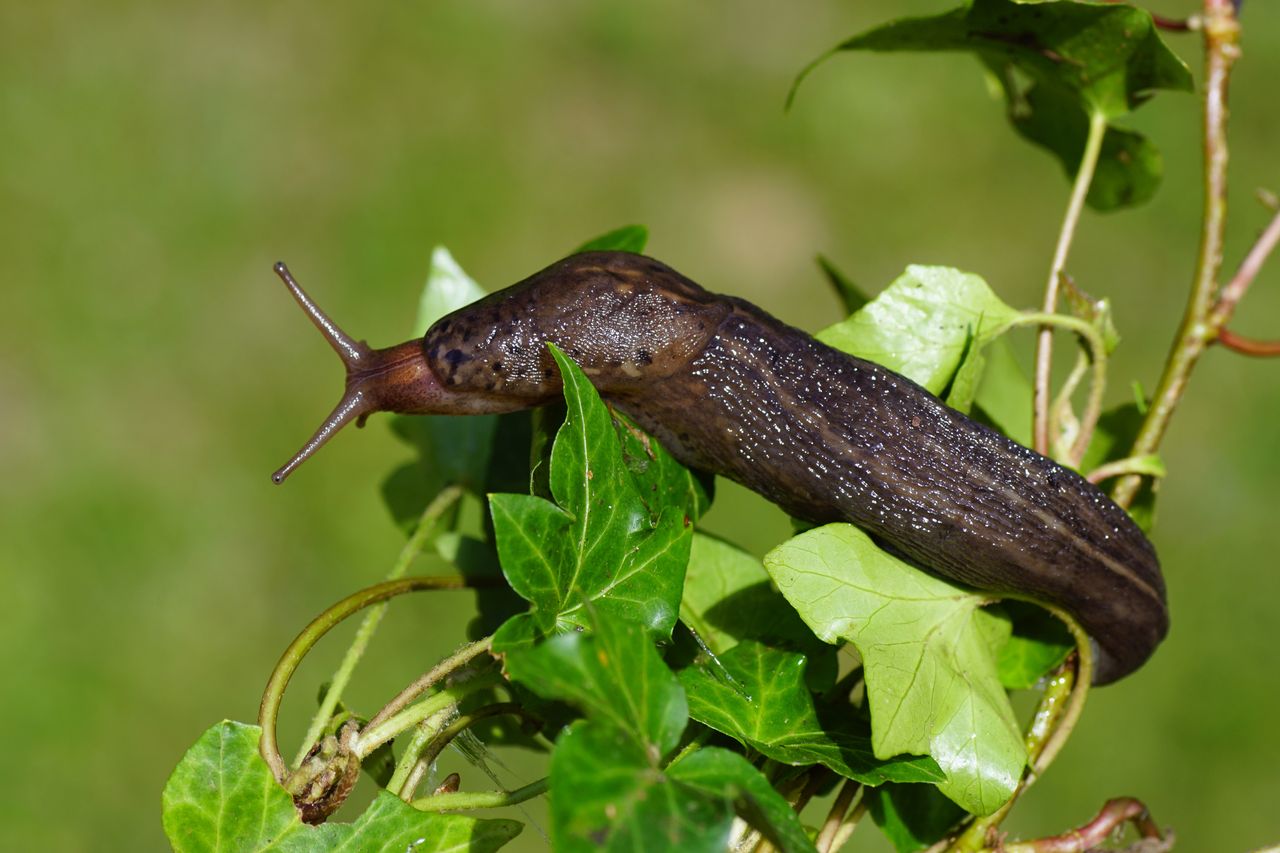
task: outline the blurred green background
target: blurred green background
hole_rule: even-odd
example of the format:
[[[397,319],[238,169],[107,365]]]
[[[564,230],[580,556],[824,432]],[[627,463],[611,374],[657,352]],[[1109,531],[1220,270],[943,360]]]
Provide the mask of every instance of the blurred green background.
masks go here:
[[[1036,306],[1068,188],[1055,161],[1014,137],[971,58],[846,55],[819,69],[787,115],[782,100],[795,71],[840,38],[899,14],[941,11],[947,2],[483,0],[354,4],[86,2],[0,4],[0,571],[0,660],[5,773],[0,774],[0,847],[15,850],[163,850],[158,797],[168,773],[199,733],[222,717],[252,721],[265,678],[285,643],[323,606],[383,576],[403,542],[378,497],[379,481],[408,454],[380,420],[342,437],[280,489],[267,477],[307,436],[339,394],[340,367],[269,272],[281,257],[349,332],[383,346],[406,337],[433,244],[445,244],[481,284],[494,289],[524,277],[595,234],[634,221],[651,226],[650,252],[712,289],[742,296],[809,330],[831,323],[838,312],[812,261],[820,251],[873,291],[911,262],[951,264],[982,273],[1010,304]],[[1199,369],[1164,450],[1170,471],[1155,536],[1172,592],[1173,634],[1140,674],[1095,694],[1071,745],[1018,809],[1008,827],[1029,836],[1080,824],[1110,795],[1140,795],[1191,851],[1239,850],[1280,839],[1280,679],[1276,672],[1280,365],[1213,350]],[[1085,288],[1113,298],[1124,343],[1115,360],[1110,399],[1127,400],[1131,378],[1152,387],[1190,280],[1200,208],[1197,100],[1166,93],[1132,118],[1166,153],[1167,181],[1153,203],[1131,213],[1085,216],[1070,269]],[[1280,185],[1280,17],[1264,3],[1245,4],[1245,57],[1234,80],[1230,265],[1266,218],[1251,191]],[[402,602],[394,610],[351,694],[368,709],[460,641],[470,597],[459,593]],[[786,533],[785,519],[753,496],[725,487],[710,527],[762,553]],[[1234,327],[1257,336],[1280,335],[1280,262],[1258,280]],[[295,744],[315,687],[343,644],[331,641],[302,673],[288,706],[284,740]],[[1175,35],[1170,41],[1200,75],[1197,38]],[[1170,0],[1158,11],[1185,15],[1193,4]]]

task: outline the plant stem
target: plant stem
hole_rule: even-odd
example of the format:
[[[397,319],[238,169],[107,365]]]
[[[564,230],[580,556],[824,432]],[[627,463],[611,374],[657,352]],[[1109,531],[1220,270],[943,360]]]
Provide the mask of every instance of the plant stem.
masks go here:
[[[1155,453],[1167,429],[1171,417],[1185,390],[1191,371],[1217,331],[1210,323],[1210,313],[1221,267],[1227,210],[1227,91],[1231,68],[1238,55],[1239,28],[1230,0],[1206,0],[1203,24],[1206,71],[1203,122],[1204,190],[1201,237],[1193,282],[1181,323],[1150,406],[1129,455],[1142,456]],[[1111,496],[1121,506],[1127,508],[1136,496],[1142,480],[1135,474],[1119,479]]]
[[[454,811],[485,808],[494,808],[518,804],[546,792],[550,780],[543,778],[513,791],[463,792],[437,794],[413,801],[411,805],[418,810],[432,812]]]
[[[832,841],[830,849],[831,853],[835,853],[845,845],[857,827],[861,819],[868,809],[867,800],[865,794],[841,824]]]
[[[1260,271],[1264,263],[1280,241],[1280,212],[1277,212],[1257,239],[1230,282],[1223,288],[1210,317],[1210,321],[1217,329],[1222,329],[1231,317],[1236,307]]]
[[[830,853],[837,832],[842,824],[849,809],[861,788],[860,784],[852,780],[845,780],[837,796],[832,804],[822,827],[815,841],[815,845],[819,853]]]
[[[412,791],[406,790],[408,780],[416,766],[423,750],[427,745],[439,732],[452,709],[445,708],[420,722],[416,727],[400,758],[385,789],[407,801],[412,800]]]
[[[1126,822],[1132,822],[1144,840],[1155,840],[1156,844],[1143,846],[1141,850],[1162,851],[1173,849],[1173,838],[1165,835],[1151,817],[1145,805],[1134,798],[1125,797],[1109,800],[1090,823],[1062,835],[1025,842],[1007,843],[1001,848],[1006,853],[1085,853],[1105,843],[1110,835]]]
[[[1046,286],[1043,313],[1052,315],[1057,309],[1059,285],[1073,238],[1093,176],[1107,127],[1105,115],[1095,112],[1090,117],[1089,128],[1084,150],[1074,179],[1072,191],[1060,231]],[[1048,416],[1049,412],[1052,352],[1052,328],[1046,324],[1040,331],[1037,344],[1033,406],[1034,410],[1034,449],[1044,455],[1048,455],[1049,443]]]
[[[1271,357],[1280,356],[1280,341],[1262,341],[1235,334],[1224,328],[1219,331],[1216,342],[1236,352],[1246,355],[1257,357]]]
[[[313,718],[293,763],[295,768],[300,765],[324,731],[353,673],[387,609],[386,602],[377,605],[366,614],[352,642],[332,679],[318,710]],[[389,582],[403,576],[412,562],[424,548],[436,530],[436,522],[462,497],[463,491],[459,486],[447,486],[429,503],[418,522],[413,533],[402,549],[396,562],[386,577]]]

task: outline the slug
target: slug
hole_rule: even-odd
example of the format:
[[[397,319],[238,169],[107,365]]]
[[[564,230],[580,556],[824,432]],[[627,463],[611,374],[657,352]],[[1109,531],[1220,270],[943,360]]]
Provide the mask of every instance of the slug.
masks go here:
[[[657,260],[623,251],[576,254],[441,319],[420,339],[377,351],[349,338],[314,304],[281,263],[274,269],[342,359],[347,371],[345,396],[310,441],[272,477],[278,484],[344,425],[377,411],[457,415],[507,412],[545,404],[562,395],[560,376],[545,343],[552,342],[577,362],[604,398],[635,420],[685,465],[729,477],[761,494],[800,519],[815,523],[850,521],[896,552],[943,577],[1001,595],[1049,602],[1071,613],[1090,635],[1098,653],[1094,684],[1110,683],[1132,672],[1147,660],[1169,629],[1165,587],[1153,546],[1125,512],[1081,476],[946,406],[923,388],[886,368],[831,348],[741,299],[712,294]]]

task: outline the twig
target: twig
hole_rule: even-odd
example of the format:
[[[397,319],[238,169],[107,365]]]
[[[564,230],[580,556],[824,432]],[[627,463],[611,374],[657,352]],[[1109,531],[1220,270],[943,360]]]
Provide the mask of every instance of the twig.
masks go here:
[[[1195,274],[1181,324],[1146,416],[1130,452],[1130,456],[1143,456],[1156,452],[1175,409],[1185,390],[1190,373],[1217,331],[1208,322],[1221,267],[1227,210],[1227,91],[1231,68],[1238,55],[1239,26],[1230,0],[1206,0],[1203,24],[1206,69],[1203,134],[1205,180],[1202,229]],[[1121,507],[1128,507],[1136,496],[1142,479],[1136,475],[1128,475],[1117,482],[1112,497]]]
[[[1084,853],[1097,847],[1105,842],[1112,832],[1127,822],[1132,823],[1142,838],[1157,841],[1157,845],[1141,848],[1153,852],[1172,850],[1173,840],[1172,833],[1166,835],[1152,819],[1145,805],[1135,798],[1124,797],[1110,800],[1105,804],[1094,819],[1085,825],[1061,835],[1029,841],[1003,844],[1003,853]]]
[[[1219,330],[1216,342],[1232,350],[1246,355],[1258,357],[1267,357],[1280,356],[1280,341],[1261,341],[1236,334],[1224,328]]]
[[[1059,287],[1068,254],[1099,156],[1107,125],[1105,115],[1095,112],[1090,116],[1089,131],[1073,184],[1072,192],[1059,234],[1046,286],[1043,313],[1051,315],[1056,311]],[[1035,366],[1034,405],[1034,449],[1044,455],[1049,453],[1049,416],[1052,351],[1052,327],[1044,326],[1039,333]]]

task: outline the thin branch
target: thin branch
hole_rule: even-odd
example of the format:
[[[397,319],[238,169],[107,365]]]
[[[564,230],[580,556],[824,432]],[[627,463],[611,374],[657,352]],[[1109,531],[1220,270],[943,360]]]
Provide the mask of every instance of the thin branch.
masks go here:
[[[1145,456],[1156,452],[1198,359],[1217,332],[1208,322],[1221,269],[1227,210],[1227,91],[1232,66],[1238,55],[1239,26],[1230,0],[1205,0],[1204,31],[1206,72],[1203,119],[1204,193],[1201,236],[1195,274],[1181,324],[1146,416],[1129,455]],[[1121,507],[1128,507],[1137,495],[1141,480],[1138,475],[1128,475],[1117,482],[1112,497]]]
[[[1218,335],[1215,342],[1242,354],[1257,357],[1269,357],[1280,356],[1280,341],[1261,341],[1236,334],[1224,328],[1219,330]]]
[[[1052,315],[1056,310],[1060,283],[1070,248],[1099,156],[1107,125],[1105,115],[1095,112],[1090,118],[1088,135],[1075,178],[1067,209],[1061,227],[1046,286],[1043,313]],[[1046,326],[1041,329],[1037,342],[1034,395],[1034,448],[1044,456],[1049,453],[1049,427],[1048,423],[1052,356],[1052,327]]]
[[[1230,319],[1236,307],[1260,271],[1269,256],[1280,242],[1280,211],[1278,211],[1255,242],[1240,265],[1232,279],[1223,289],[1214,307],[1209,321],[1220,331]]]
[[[1174,839],[1172,833],[1164,833],[1151,817],[1145,805],[1135,798],[1124,797],[1109,800],[1090,823],[1061,835],[1024,842],[1005,843],[1002,848],[1005,853],[1085,853],[1102,845],[1114,831],[1126,823],[1132,823],[1142,839],[1154,842],[1140,849],[1153,852],[1172,850]]]

